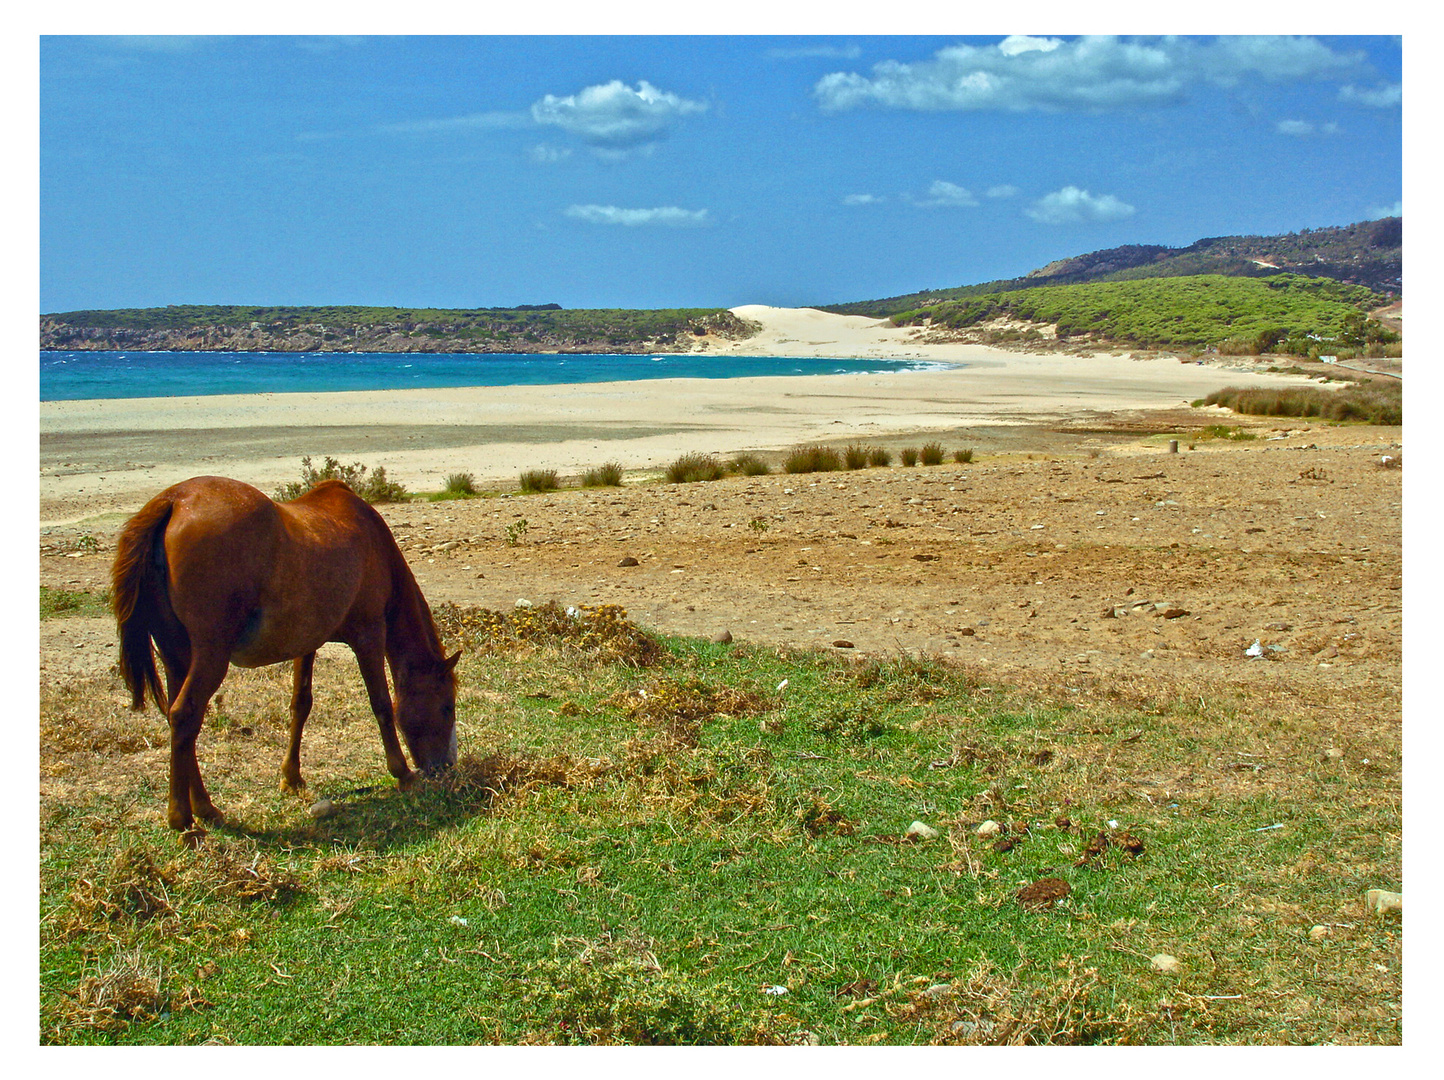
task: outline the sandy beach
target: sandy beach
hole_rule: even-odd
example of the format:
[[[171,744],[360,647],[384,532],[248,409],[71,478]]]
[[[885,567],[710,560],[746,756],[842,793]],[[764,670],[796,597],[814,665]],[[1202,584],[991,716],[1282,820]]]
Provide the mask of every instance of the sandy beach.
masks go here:
[[[1228,385],[1270,385],[1307,381],[1301,376],[1263,374],[1242,365],[1184,363],[1175,357],[1013,352],[979,345],[927,341],[919,331],[861,317],[749,305],[733,310],[764,328],[747,341],[704,340],[695,349],[720,355],[849,356],[918,360],[958,365],[944,369],[880,374],[722,379],[679,379],[570,385],[46,402],[39,406],[40,526],[70,524],[98,514],[134,510],[153,493],[187,476],[208,473],[231,475],[268,490],[297,477],[302,455],[379,466],[413,490],[437,490],[449,473],[467,471],[483,482],[510,482],[524,469],[551,468],[566,476],[613,460],[629,471],[659,469],[682,453],[781,449],[813,441],[871,440],[929,432],[964,434],[986,450],[988,439],[1015,429],[1174,408]]]

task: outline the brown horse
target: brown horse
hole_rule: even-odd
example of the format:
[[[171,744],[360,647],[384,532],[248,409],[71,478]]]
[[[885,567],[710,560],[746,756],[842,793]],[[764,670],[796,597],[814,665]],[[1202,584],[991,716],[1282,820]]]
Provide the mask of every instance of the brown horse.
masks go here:
[[[131,708],[143,710],[147,693],[167,716],[170,732],[169,826],[198,837],[193,818],[223,822],[201,779],[194,749],[206,706],[233,664],[251,668],[293,660],[290,744],[281,769],[283,790],[304,789],[300,766],[300,737],[312,703],[311,685],[315,651],[326,641],[344,642],[354,650],[379,727],[389,771],[405,789],[415,781],[395,734],[397,725],[418,768],[429,773],[456,763],[454,668],[461,654],[445,657],[429,608],[390,531],[379,514],[340,481],[326,481],[294,501],[278,504],[250,485],[219,477],[195,477],[170,487],[148,502],[122,529],[112,570],[112,603],[120,638],[120,672],[132,696]],[[384,671],[388,662],[397,695],[393,706]],[[165,669],[164,692],[157,672],[152,643]]]

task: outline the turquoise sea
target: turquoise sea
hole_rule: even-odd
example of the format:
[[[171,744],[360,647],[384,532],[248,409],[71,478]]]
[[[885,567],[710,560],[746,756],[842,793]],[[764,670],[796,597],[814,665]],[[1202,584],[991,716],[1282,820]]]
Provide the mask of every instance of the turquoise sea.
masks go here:
[[[885,372],[949,367],[931,362],[843,358],[799,358],[720,356],[696,354],[618,355],[467,354],[41,351],[40,356],[40,401],[238,394],[557,384],[673,378],[699,378]]]

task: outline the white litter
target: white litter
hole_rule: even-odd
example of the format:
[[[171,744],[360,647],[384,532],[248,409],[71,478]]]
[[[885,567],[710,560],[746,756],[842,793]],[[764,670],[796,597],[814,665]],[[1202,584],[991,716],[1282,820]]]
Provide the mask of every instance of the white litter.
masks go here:
[[[1256,640],[1249,648],[1245,650],[1245,655],[1252,658],[1261,658],[1264,654],[1264,650],[1259,640]]]
[[[787,986],[777,985],[772,985],[763,987],[762,993],[772,996],[781,996],[785,995],[789,992]]]

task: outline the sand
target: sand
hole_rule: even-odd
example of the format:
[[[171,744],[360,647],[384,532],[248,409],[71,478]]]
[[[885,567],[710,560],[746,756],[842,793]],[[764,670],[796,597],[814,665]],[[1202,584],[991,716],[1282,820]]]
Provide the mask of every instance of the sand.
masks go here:
[[[853,356],[918,360],[953,365],[944,369],[879,374],[725,379],[678,379],[549,386],[213,396],[39,403],[40,526],[71,524],[99,514],[133,510],[166,485],[196,474],[231,475],[270,490],[298,476],[302,455],[381,466],[412,490],[437,490],[450,473],[469,471],[482,483],[507,483],[529,468],[557,469],[564,477],[610,461],[630,471],[657,470],[686,451],[729,454],[744,450],[777,450],[812,441],[874,440],[932,432],[984,432],[1176,407],[1227,385],[1274,385],[1307,381],[1301,376],[1266,374],[1243,365],[1184,363],[1172,355],[1025,353],[963,343],[929,341],[920,331],[862,317],[750,305],[733,310],[764,328],[748,341],[701,340],[696,350],[724,355]]]

